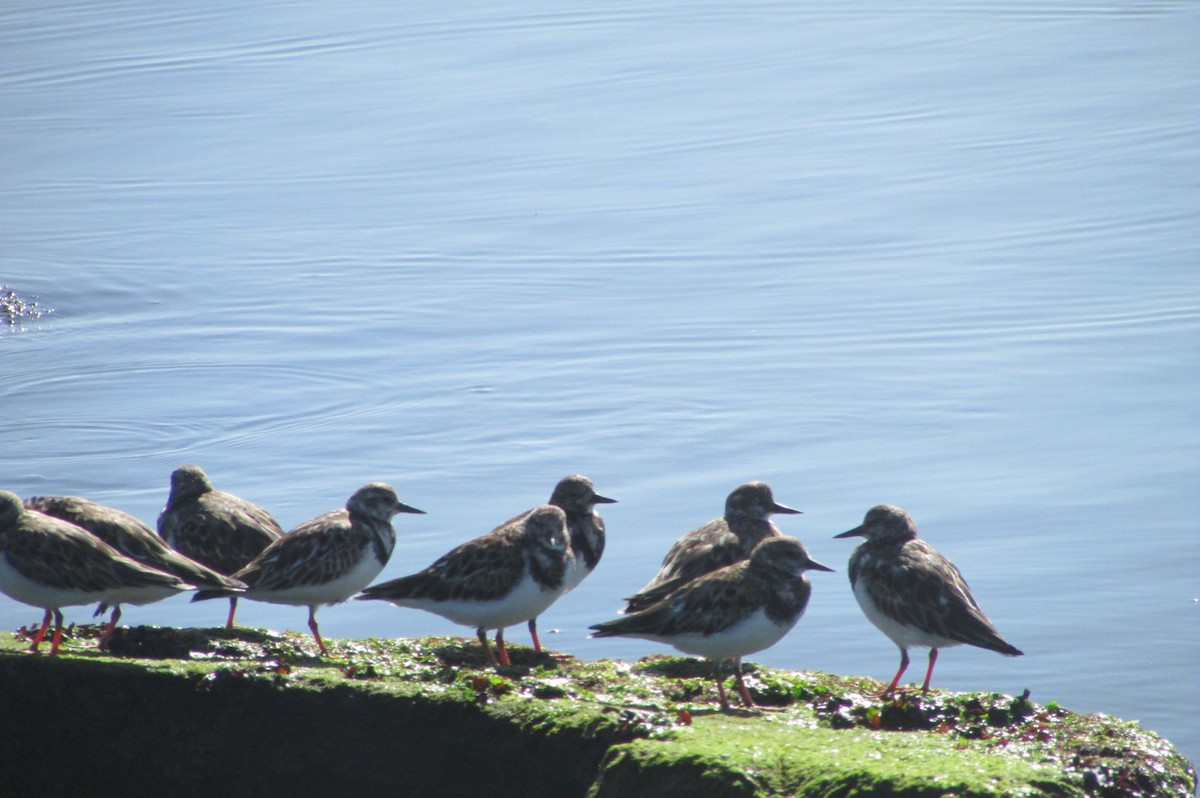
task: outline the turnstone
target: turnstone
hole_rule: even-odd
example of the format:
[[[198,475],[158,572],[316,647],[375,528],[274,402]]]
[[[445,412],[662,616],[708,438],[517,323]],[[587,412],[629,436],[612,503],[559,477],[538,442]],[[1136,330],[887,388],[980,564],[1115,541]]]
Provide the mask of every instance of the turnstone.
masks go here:
[[[198,465],[184,465],[172,471],[169,497],[157,520],[157,531],[173,548],[188,557],[224,575],[231,575],[246,566],[269,545],[282,536],[283,530],[277,521],[262,507],[228,493],[215,490],[207,474]],[[237,604],[237,594],[231,594],[227,628],[233,628]]]
[[[486,534],[458,546],[420,572],[369,587],[356,600],[386,600],[396,605],[429,611],[459,624],[474,628],[491,666],[511,664],[503,639],[503,628],[538,616],[565,592],[567,571],[572,557],[568,539],[566,515],[561,508],[551,505],[542,505]],[[499,660],[489,647],[486,632],[495,630]]]
[[[771,488],[765,482],[752,481],[738,487],[727,497],[724,515],[688,533],[679,539],[667,553],[656,576],[634,595],[625,599],[627,605],[624,612],[631,613],[646,609],[665,598],[682,585],[702,575],[747,558],[761,540],[782,534],[768,518],[773,513],[800,514],[799,510],[775,502]]]
[[[383,483],[371,483],[357,490],[348,500],[344,509],[335,510],[303,523],[271,544],[249,564],[232,576],[248,585],[242,596],[267,603],[307,606],[309,610],[308,625],[323,655],[329,656],[316,619],[317,606],[340,603],[359,591],[378,575],[390,558],[396,539],[391,519],[397,513],[425,513],[400,502],[393,488]],[[192,601],[232,595],[229,589],[199,590]]]
[[[61,607],[96,603],[144,605],[192,588],[176,576],[147,567],[125,556],[89,532],[69,522],[24,508],[19,497],[8,491],[0,491],[0,591],[20,602],[45,609],[42,624],[29,650],[36,651],[44,637],[53,615],[56,624],[50,655],[57,654],[61,642],[63,618]]]
[[[829,571],[833,570],[811,559],[802,543],[794,537],[778,535],[765,539],[756,546],[748,559],[723,567],[688,582],[650,608],[590,627],[594,637],[620,636],[646,639],[668,644],[685,653],[701,656],[713,663],[721,709],[729,709],[721,674],[724,661],[732,659],[739,694],[746,707],[754,706],[741,674],[741,657],[772,647],[794,626],[804,612],[812,591],[805,570]]]
[[[565,578],[565,593],[574,589],[594,570],[602,556],[605,546],[605,526],[602,518],[594,509],[596,504],[616,503],[616,500],[597,494],[590,478],[580,475],[571,475],[560,480],[555,487],[548,503],[560,508],[565,512],[571,553]],[[528,626],[536,653],[542,651],[537,630],[537,617],[529,619]]]
[[[175,551],[139,519],[125,512],[78,497],[66,496],[27,497],[24,502],[25,507],[72,523],[88,531],[126,556],[146,566],[175,575],[185,582],[200,588],[218,588],[243,589],[246,585],[219,573]],[[121,615],[121,607],[117,603],[113,608],[113,614],[100,640],[102,649],[112,634]],[[96,611],[97,615],[103,614],[108,606],[102,602]]]
[[[1005,641],[978,605],[958,568],[926,542],[918,538],[917,526],[909,514],[897,506],[881,505],[869,509],[862,525],[834,536],[840,538],[860,536],[866,540],[856,548],[849,561],[849,576],[855,597],[867,618],[899,647],[901,654],[900,667],[882,695],[888,695],[894,690],[909,663],[908,647],[928,647],[930,651],[922,692],[927,692],[939,649],[966,643],[1010,656],[1019,656],[1024,653]]]

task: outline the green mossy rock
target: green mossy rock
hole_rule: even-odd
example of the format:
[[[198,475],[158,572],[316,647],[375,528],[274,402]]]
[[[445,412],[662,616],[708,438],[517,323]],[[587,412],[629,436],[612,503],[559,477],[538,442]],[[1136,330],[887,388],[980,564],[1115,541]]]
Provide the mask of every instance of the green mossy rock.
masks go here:
[[[1084,716],[1021,698],[996,694],[902,693],[886,702],[863,694],[883,686],[870,680],[748,667],[747,683],[761,708],[720,713],[702,662],[659,656],[633,665],[614,661],[586,662],[510,646],[515,664],[496,673],[485,668],[475,640],[458,639],[332,641],[333,658],[318,657],[309,636],[259,630],[119,629],[108,653],[96,651],[92,627],[80,627],[56,658],[26,653],[28,632],[0,636],[0,781],[8,795],[113,795],[486,795],[492,798],[675,796],[857,796],[1191,796],[1196,772],[1167,741],[1134,725],[1103,715]]]

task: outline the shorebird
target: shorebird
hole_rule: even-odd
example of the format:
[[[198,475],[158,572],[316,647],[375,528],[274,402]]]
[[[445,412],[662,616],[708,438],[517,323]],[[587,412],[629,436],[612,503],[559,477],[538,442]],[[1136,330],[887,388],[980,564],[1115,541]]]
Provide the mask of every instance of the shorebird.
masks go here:
[[[566,573],[564,593],[573,590],[594,570],[603,554],[606,542],[604,521],[594,508],[596,504],[616,503],[616,500],[597,494],[590,478],[580,475],[573,475],[562,478],[556,485],[548,503],[562,509],[565,513],[571,554]],[[535,651],[540,653],[542,649],[537,630],[537,617],[528,619],[528,625]],[[504,529],[507,525],[503,525],[497,529]]]
[[[239,581],[223,575],[177,552],[140,520],[125,512],[82,498],[70,496],[43,496],[25,498],[24,507],[74,524],[91,533],[124,555],[148,567],[175,575],[185,582],[198,588],[229,588],[235,590],[244,589],[245,585]],[[112,616],[100,640],[100,647],[105,648],[121,616],[121,606],[115,603]],[[100,603],[95,615],[101,615],[107,610],[108,604]]]
[[[758,544],[748,559],[718,569],[686,583],[652,607],[592,626],[592,637],[625,636],[665,643],[687,654],[701,656],[713,663],[721,709],[729,709],[721,673],[724,662],[731,659],[740,697],[747,708],[754,705],[741,673],[741,657],[771,647],[792,629],[802,615],[812,592],[805,570],[833,571],[812,559],[801,542],[790,536],[771,536]]]
[[[123,555],[91,533],[69,522],[25,508],[17,494],[0,490],[0,591],[18,601],[44,609],[42,624],[29,650],[36,652],[54,617],[55,629],[50,655],[57,654],[61,643],[63,618],[61,607],[96,603],[141,605],[160,600],[193,587],[173,575],[147,567]]]
[[[747,558],[761,540],[782,534],[768,518],[775,513],[798,514],[802,511],[775,502],[771,488],[764,482],[752,481],[738,487],[727,497],[724,515],[684,535],[674,544],[665,557],[656,576],[636,594],[625,599],[627,605],[623,612],[632,613],[645,609],[660,601],[684,584],[707,573]]]
[[[493,666],[511,664],[503,639],[504,627],[536,617],[564,593],[571,552],[568,540],[566,515],[561,508],[551,505],[542,505],[486,534],[458,546],[420,572],[369,587],[355,598],[359,600],[384,600],[399,606],[429,611],[462,625],[474,628],[488,662]],[[498,659],[489,646],[486,632],[497,629],[496,642]]]
[[[357,490],[348,500],[344,509],[335,510],[303,523],[271,544],[248,565],[235,573],[233,577],[248,585],[242,594],[245,598],[270,603],[309,607],[308,625],[322,654],[329,655],[319,630],[315,612],[319,606],[340,603],[359,591],[379,574],[390,558],[396,539],[391,520],[397,513],[424,513],[400,502],[392,486],[381,483],[371,483]],[[232,591],[226,589],[200,590],[192,601],[231,595]]]
[[[976,646],[1010,656],[1024,654],[1004,639],[978,605],[958,568],[926,542],[918,538],[917,526],[909,514],[897,506],[880,505],[870,509],[861,525],[835,536],[841,538],[861,536],[866,539],[854,550],[849,563],[849,576],[855,597],[867,618],[897,645],[901,653],[900,667],[882,695],[886,696],[894,690],[909,664],[908,648],[929,647],[928,666],[921,692],[927,693],[939,649],[964,644]]]
[[[269,512],[257,505],[234,495],[214,489],[208,475],[198,465],[184,465],[172,471],[169,498],[157,521],[157,531],[176,551],[226,576],[232,575],[247,565],[269,545],[282,536],[283,530]],[[237,593],[232,593],[226,627],[233,628],[238,598]]]

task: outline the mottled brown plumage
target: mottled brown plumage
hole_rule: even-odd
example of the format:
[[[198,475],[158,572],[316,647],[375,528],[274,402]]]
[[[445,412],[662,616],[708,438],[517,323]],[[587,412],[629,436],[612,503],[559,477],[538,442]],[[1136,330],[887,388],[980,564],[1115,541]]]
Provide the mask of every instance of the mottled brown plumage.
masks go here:
[[[244,598],[271,603],[309,607],[309,626],[322,653],[328,654],[316,620],[316,607],[343,602],[367,585],[388,562],[397,539],[390,519],[397,513],[424,513],[420,510],[401,503],[392,487],[382,483],[371,483],[357,490],[348,500],[344,509],[329,512],[302,524],[270,545],[246,567],[236,572],[235,577],[246,584]],[[202,600],[230,594],[228,590],[202,590],[192,600]]]
[[[207,474],[198,465],[184,465],[172,471],[170,493],[165,506],[157,520],[157,531],[176,551],[224,575],[231,576],[249,563],[283,534],[282,528],[269,512],[254,503],[214,488]],[[226,628],[233,628],[238,597],[232,594]]]
[[[841,538],[861,536],[867,539],[855,549],[850,559],[849,577],[855,596],[867,617],[901,649],[901,665],[884,694],[893,691],[909,663],[908,647],[930,647],[929,663],[922,690],[927,693],[939,648],[968,644],[1011,656],[1019,656],[1023,653],[1007,642],[980,608],[958,568],[926,542],[918,538],[917,526],[907,512],[892,505],[878,505],[867,512],[863,524],[834,537]]]
[[[606,541],[604,521],[595,510],[595,504],[616,504],[616,500],[597,494],[590,479],[582,475],[572,475],[563,478],[556,484],[548,503],[562,509],[565,513],[574,563],[567,574],[568,589],[573,589],[597,566],[604,552]]]
[[[241,569],[283,534],[283,529],[270,513],[258,505],[214,488],[208,476],[199,466],[186,465],[178,468],[171,474],[171,490],[166,504],[157,521],[158,533],[176,550],[216,571],[229,575]]]
[[[242,589],[245,585],[239,581],[223,575],[177,552],[140,520],[125,512],[78,497],[68,496],[41,496],[24,499],[25,507],[72,523],[88,531],[130,558],[149,567],[172,574],[195,587]],[[121,605],[115,604],[111,618],[100,640],[100,647],[105,648],[122,614]],[[108,604],[101,603],[94,614],[101,615],[108,609]]]
[[[56,654],[61,640],[62,606],[97,603],[115,605],[123,603],[143,604],[162,599],[192,587],[175,576],[143,565],[125,556],[91,533],[69,522],[24,507],[16,494],[0,490],[0,591],[21,602],[45,609],[43,624],[30,650],[36,650],[44,636],[53,615],[57,623],[50,654]]]
[[[603,554],[606,542],[604,521],[594,508],[596,504],[616,503],[616,500],[597,494],[591,479],[582,475],[570,475],[560,480],[556,485],[548,503],[562,509],[566,515],[571,554],[564,580],[567,592],[574,589],[594,570]],[[535,617],[528,620],[528,626],[536,653],[542,651]],[[496,528],[505,529],[513,522],[522,520],[531,510]]]
[[[78,497],[68,496],[38,496],[26,498],[24,502],[25,507],[72,523],[90,532],[126,556],[152,568],[170,573],[197,587],[226,587],[239,590],[243,584],[176,551],[139,519],[126,512]]]
[[[420,572],[369,587],[356,599],[361,600],[385,600],[394,604],[434,612],[455,622],[475,628],[490,662],[497,664],[485,637],[487,630],[498,629],[497,642],[501,664],[509,664],[502,633],[504,627],[536,616],[563,594],[570,553],[564,511],[552,505],[541,505],[486,534],[458,546]]]
[[[749,482],[738,487],[727,497],[724,515],[684,535],[669,550],[654,578],[633,596],[626,598],[626,613],[638,612],[654,605],[691,580],[725,566],[747,558],[758,543],[767,538],[780,535],[778,528],[768,519],[774,513],[799,514],[798,510],[775,502],[771,488],[763,482]]]
[[[722,664],[732,658],[741,697],[748,706],[753,704],[742,680],[740,666],[741,657],[770,647],[792,628],[802,615],[811,595],[811,587],[803,572],[809,570],[832,571],[811,559],[801,542],[789,536],[772,536],[759,543],[748,559],[723,567],[688,582],[659,602],[644,610],[592,626],[593,637],[625,636],[667,643],[686,653],[702,655],[714,663],[720,701],[723,708],[728,706],[720,676]]]

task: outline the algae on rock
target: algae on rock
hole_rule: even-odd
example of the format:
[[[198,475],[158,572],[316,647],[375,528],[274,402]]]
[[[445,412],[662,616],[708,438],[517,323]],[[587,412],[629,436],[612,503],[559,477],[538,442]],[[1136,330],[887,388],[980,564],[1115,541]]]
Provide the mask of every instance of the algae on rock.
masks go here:
[[[871,680],[747,667],[747,682],[760,710],[719,713],[703,662],[658,656],[633,664],[611,661],[586,662],[512,646],[513,667],[488,670],[471,639],[331,641],[334,658],[321,658],[306,635],[255,630],[130,628],[119,630],[108,653],[97,652],[83,626],[58,658],[24,654],[24,635],[0,635],[0,712],[7,726],[0,748],[0,778],[16,794],[99,795],[122,791],[179,795],[452,794],[480,791],[499,798],[655,796],[1048,796],[1191,796],[1196,772],[1167,741],[1135,725],[1102,715],[1085,716],[1001,694],[903,693],[884,701],[863,694],[881,685]]]

